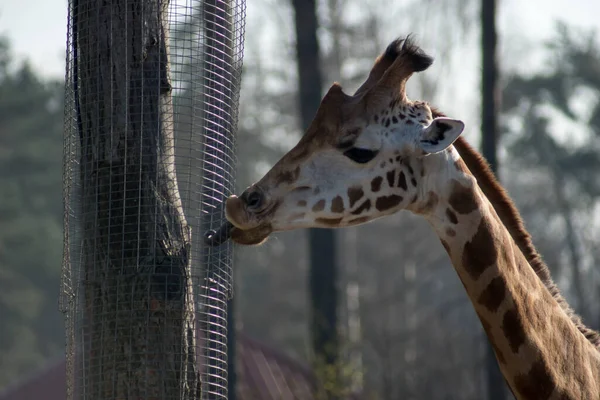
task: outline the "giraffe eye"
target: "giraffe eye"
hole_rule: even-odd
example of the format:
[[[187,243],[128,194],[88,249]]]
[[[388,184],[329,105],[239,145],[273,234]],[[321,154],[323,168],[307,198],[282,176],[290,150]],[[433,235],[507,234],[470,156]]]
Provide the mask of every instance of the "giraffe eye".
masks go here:
[[[342,153],[353,161],[357,163],[362,164],[366,163],[372,160],[379,152],[374,150],[363,149],[354,147]]]

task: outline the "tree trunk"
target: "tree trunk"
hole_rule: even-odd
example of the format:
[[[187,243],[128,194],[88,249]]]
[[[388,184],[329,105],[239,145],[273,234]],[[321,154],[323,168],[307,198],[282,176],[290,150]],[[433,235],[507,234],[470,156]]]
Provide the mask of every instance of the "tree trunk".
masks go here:
[[[360,313],[360,292],[358,256],[359,241],[358,230],[354,228],[335,232],[336,236],[340,239],[344,247],[344,252],[338,258],[343,276],[337,275],[339,284],[343,288],[340,293],[342,297],[337,300],[340,313],[337,320],[343,319],[341,324],[344,328],[344,342],[339,349],[339,356],[342,360],[347,371],[340,379],[340,383],[345,388],[345,392],[356,394],[363,393],[364,379],[362,348],[362,333]],[[343,34],[347,28],[342,19],[343,10],[347,5],[347,0],[328,0],[327,4],[330,24],[329,31],[332,41],[330,68],[329,72],[334,80],[342,77],[342,66],[344,59],[342,46]]]
[[[83,253],[82,264],[85,290],[83,380],[86,399],[200,399],[200,389],[195,340],[195,314],[190,265],[190,234],[181,205],[174,164],[173,117],[168,50],[168,0],[113,0],[109,2],[76,0],[75,6],[78,57],[75,61],[79,76],[80,175],[82,186]]]
[[[481,33],[482,71],[481,87],[482,93],[481,124],[482,146],[483,155],[487,160],[499,180],[498,169],[497,150],[498,130],[497,115],[500,105],[500,93],[498,87],[498,72],[496,54],[497,37],[496,28],[496,0],[481,0]],[[506,399],[505,390],[505,381],[499,369],[494,352],[486,337],[486,350],[485,359],[488,395],[488,400],[502,400]]]
[[[335,372],[331,377],[330,372],[335,371],[338,358],[337,297],[337,289],[336,285],[337,275],[335,234],[333,230],[323,229],[309,229],[310,260],[311,324],[312,345],[317,365],[317,371],[321,377],[336,382],[328,382],[327,388],[336,387],[339,378]],[[295,16],[297,66],[298,70],[301,119],[302,128],[306,130],[312,121],[321,102],[322,76],[320,68],[320,56],[317,35],[318,23],[315,0],[292,0]],[[334,392],[325,393],[328,399],[335,398]],[[322,376],[324,371],[328,371],[327,377]]]

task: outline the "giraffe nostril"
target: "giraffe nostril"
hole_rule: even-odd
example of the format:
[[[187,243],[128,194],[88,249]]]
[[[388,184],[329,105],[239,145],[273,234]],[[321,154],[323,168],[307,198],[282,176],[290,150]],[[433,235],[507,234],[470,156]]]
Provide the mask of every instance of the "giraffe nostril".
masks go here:
[[[263,205],[264,201],[264,196],[261,191],[256,190],[248,191],[243,194],[241,198],[245,203],[248,209],[254,210],[258,209]]]

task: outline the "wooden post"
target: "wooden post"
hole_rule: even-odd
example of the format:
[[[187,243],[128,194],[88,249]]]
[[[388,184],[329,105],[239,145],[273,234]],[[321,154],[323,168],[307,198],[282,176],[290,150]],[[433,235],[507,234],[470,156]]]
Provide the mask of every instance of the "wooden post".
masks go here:
[[[190,234],[182,209],[174,166],[173,116],[168,49],[168,0],[113,0],[109,2],[90,0],[73,0],[77,56],[73,66],[79,74],[77,95],[80,144],[80,176],[82,188],[82,276],[85,293],[83,316],[84,350],[80,388],[88,400],[119,399],[200,399],[200,389],[195,340],[195,314],[190,265]]]

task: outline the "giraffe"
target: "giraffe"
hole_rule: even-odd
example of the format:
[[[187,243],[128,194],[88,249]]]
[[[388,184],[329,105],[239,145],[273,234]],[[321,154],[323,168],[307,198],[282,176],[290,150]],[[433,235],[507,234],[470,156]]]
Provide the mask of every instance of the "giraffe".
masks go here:
[[[412,74],[426,70],[434,60],[409,38],[394,40],[375,62],[367,79],[352,96],[345,94],[338,83],[334,83],[324,97],[312,123],[297,145],[281,158],[264,177],[237,196],[231,195],[225,202],[227,223],[206,238],[208,244],[216,245],[228,239],[243,245],[259,245],[273,232],[314,227],[341,228],[366,223],[406,209],[425,218],[437,234],[463,284],[493,349],[502,374],[517,399],[588,400],[600,398],[600,336],[583,324],[566,303],[549,275],[548,269],[535,249],[513,202],[497,181],[484,159],[463,139],[464,122],[446,116],[426,102],[408,99],[405,84]]]

